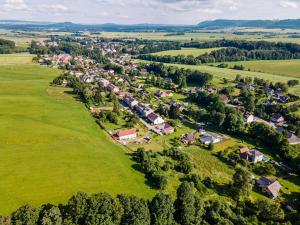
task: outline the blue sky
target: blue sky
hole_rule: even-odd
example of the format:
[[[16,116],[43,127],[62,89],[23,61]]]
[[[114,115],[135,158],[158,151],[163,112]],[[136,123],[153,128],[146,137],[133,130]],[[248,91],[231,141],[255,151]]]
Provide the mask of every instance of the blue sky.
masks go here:
[[[62,22],[67,21],[85,23],[118,23],[123,24],[146,23],[183,24],[195,24],[204,20],[221,19],[275,19],[300,18],[300,0],[0,0],[0,19],[11,19],[41,21],[45,21]]]

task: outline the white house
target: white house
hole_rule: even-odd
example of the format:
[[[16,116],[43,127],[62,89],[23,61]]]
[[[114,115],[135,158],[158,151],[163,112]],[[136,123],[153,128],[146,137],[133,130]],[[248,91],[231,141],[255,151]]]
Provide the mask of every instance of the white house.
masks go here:
[[[99,82],[101,86],[105,87],[106,88],[110,83],[111,82],[105,79],[101,78]]]
[[[248,112],[244,114],[244,123],[248,123],[246,124],[251,123],[254,121],[254,117],[250,112],[249,114]]]
[[[132,108],[136,106],[138,103],[139,102],[132,97],[127,95],[124,97],[124,99],[125,103],[130,107]]]
[[[163,118],[157,114],[153,112],[149,114],[147,118],[149,119],[152,124],[157,125],[161,124],[165,122]]]
[[[208,144],[212,143],[213,144],[220,142],[222,140],[218,137],[216,137],[212,135],[208,134],[205,135],[204,135],[200,138],[200,142],[207,145]]]
[[[122,141],[127,140],[132,140],[136,138],[137,137],[137,133],[135,129],[129,129],[131,130],[127,130],[119,131],[117,134],[118,139]]]

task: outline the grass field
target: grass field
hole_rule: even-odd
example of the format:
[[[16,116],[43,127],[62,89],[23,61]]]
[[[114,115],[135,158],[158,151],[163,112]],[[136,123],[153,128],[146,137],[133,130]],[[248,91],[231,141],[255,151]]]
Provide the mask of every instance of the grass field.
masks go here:
[[[180,50],[173,50],[165,51],[154,53],[152,54],[155,55],[162,56],[169,55],[171,56],[184,55],[186,56],[191,55],[195,57],[197,57],[206,53],[209,53],[216,50],[221,49],[219,48],[210,48],[206,49],[188,48],[183,48]]]
[[[43,203],[63,203],[73,194],[79,191],[84,191],[88,193],[102,192],[104,191],[114,195],[120,193],[134,194],[141,197],[149,198],[153,196],[155,192],[145,185],[145,180],[143,175],[132,168],[133,163],[121,147],[113,143],[107,135],[99,128],[82,103],[75,100],[73,95],[69,94],[70,89],[49,87],[49,83],[60,71],[28,63],[28,56],[9,56],[1,56],[0,61],[0,194],[0,214],[7,215],[21,205],[27,203],[37,206]],[[12,65],[7,65],[8,60]]]
[[[32,55],[17,54],[13,54],[11,55],[0,55],[0,66],[10,65],[25,64],[31,64],[32,62]]]
[[[226,65],[227,64],[231,67],[235,65],[244,65],[247,70],[249,69],[252,71],[263,72],[265,73],[276,74],[289,77],[295,77],[300,78],[300,60],[263,60],[265,61],[259,60],[261,61],[252,61],[232,62],[226,62]]]
[[[296,79],[300,81],[300,77],[293,77],[285,75],[258,72],[248,71],[241,71],[230,69],[226,69],[209,66],[203,65],[196,65],[198,66],[192,65],[172,64],[167,64],[165,65],[170,65],[188,69],[197,70],[204,72],[210,73],[217,77],[230,79],[231,80],[235,79],[236,75],[239,74],[246,77],[246,76],[255,78],[256,77],[261,78],[274,82],[282,82],[286,83],[287,81],[292,79]],[[297,95],[300,95],[300,85],[290,88],[290,92]]]

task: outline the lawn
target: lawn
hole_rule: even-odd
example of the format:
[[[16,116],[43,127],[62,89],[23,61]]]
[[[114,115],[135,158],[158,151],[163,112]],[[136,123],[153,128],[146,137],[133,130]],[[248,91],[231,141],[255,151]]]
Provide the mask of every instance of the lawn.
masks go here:
[[[180,50],[173,50],[165,51],[154,53],[153,54],[153,55],[164,56],[175,56],[182,55],[186,56],[191,55],[195,57],[197,57],[206,53],[209,53],[216,50],[218,50],[221,48],[209,48],[205,49],[191,48],[183,48]]]
[[[0,160],[0,214],[7,215],[20,206],[27,203],[37,206],[43,203],[64,203],[73,194],[79,191],[84,191],[88,193],[105,192],[115,195],[119,193],[134,194],[141,197],[150,198],[156,193],[145,184],[144,175],[133,169],[133,163],[122,147],[112,142],[110,138],[100,129],[83,104],[75,99],[70,93],[70,89],[49,87],[49,83],[60,71],[28,63],[28,56],[13,56],[7,57],[3,55],[0,59],[0,148],[1,155]]]
[[[265,73],[276,74],[289,77],[295,77],[300,78],[300,60],[265,60],[263,61],[252,61],[232,62],[226,62],[226,65],[227,64],[231,67],[235,65],[244,65],[247,70],[249,69],[252,71],[263,72]]]

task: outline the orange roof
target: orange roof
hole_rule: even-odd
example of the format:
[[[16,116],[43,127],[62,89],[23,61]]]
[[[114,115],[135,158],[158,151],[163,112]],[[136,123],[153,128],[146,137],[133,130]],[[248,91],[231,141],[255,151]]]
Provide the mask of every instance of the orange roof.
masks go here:
[[[246,145],[244,148],[243,146],[240,150],[240,153],[244,153],[249,152],[249,149]]]
[[[136,134],[136,129],[129,129],[131,130],[126,130],[120,131],[116,134],[120,137],[127,136],[129,135]]]

